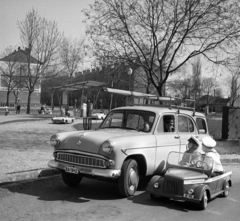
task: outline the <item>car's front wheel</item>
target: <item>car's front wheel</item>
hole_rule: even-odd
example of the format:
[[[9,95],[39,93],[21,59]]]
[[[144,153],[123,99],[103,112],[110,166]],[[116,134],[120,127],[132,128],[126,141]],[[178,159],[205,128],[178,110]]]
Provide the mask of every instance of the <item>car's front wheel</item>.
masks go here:
[[[139,182],[139,173],[138,166],[137,162],[133,159],[128,159],[123,163],[121,171],[121,175],[118,181],[119,190],[121,195],[124,197],[126,197],[133,196],[135,192],[137,189]]]
[[[71,187],[78,186],[82,179],[82,177],[78,175],[73,174],[65,172],[66,171],[62,171],[62,179],[66,185]]]
[[[207,206],[208,202],[207,192],[205,191],[203,194],[202,198],[200,202],[200,208],[203,210],[205,210]]]

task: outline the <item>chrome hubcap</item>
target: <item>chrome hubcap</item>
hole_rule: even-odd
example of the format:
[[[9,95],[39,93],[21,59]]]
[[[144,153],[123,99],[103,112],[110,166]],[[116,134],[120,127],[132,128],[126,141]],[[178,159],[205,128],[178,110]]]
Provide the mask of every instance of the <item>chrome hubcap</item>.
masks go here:
[[[229,189],[229,184],[227,183],[225,187],[225,195],[228,195]]]
[[[204,207],[208,206],[207,205],[207,202],[208,200],[206,192],[204,194],[204,200],[203,198],[204,202]]]
[[[132,191],[134,191],[137,186],[138,181],[138,177],[136,172],[132,167],[129,172],[129,189]]]

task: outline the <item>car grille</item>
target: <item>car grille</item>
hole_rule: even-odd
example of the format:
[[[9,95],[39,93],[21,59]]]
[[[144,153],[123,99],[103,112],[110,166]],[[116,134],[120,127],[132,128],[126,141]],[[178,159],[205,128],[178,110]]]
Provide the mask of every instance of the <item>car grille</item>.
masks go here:
[[[57,153],[57,155],[56,160],[58,161],[70,163],[77,165],[87,166],[91,167],[106,168],[105,164],[105,160],[100,159],[92,157],[85,156],[79,155],[70,154],[64,153]]]
[[[177,195],[181,193],[179,193],[180,187],[180,183],[179,181],[165,180],[165,184],[164,188],[165,187],[164,189],[166,193],[173,194],[177,194]]]

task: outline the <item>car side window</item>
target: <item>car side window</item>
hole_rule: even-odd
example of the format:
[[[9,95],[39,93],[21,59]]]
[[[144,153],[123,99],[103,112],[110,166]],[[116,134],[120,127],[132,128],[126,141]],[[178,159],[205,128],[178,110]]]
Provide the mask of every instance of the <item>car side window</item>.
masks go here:
[[[175,132],[175,119],[174,115],[165,115],[161,117],[157,127],[157,132],[160,133],[164,133]]]
[[[201,118],[197,118],[196,121],[197,126],[199,130],[200,131],[202,132],[200,133],[206,134],[207,132],[207,128],[205,120]]]
[[[192,120],[185,116],[179,116],[178,119],[178,131],[181,132],[190,132],[188,133],[194,132],[194,122],[193,124]]]

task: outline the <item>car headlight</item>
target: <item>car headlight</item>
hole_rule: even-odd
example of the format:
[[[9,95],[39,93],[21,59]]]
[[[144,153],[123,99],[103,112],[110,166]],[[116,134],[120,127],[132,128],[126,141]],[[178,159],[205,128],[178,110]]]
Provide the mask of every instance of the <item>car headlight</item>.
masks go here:
[[[58,136],[57,135],[53,135],[50,139],[50,142],[52,146],[57,147],[59,145],[60,141]]]
[[[108,154],[111,154],[114,148],[111,142],[110,141],[106,141],[101,145],[101,149],[104,150],[102,151]]]
[[[154,188],[157,188],[155,189],[159,188],[159,183],[157,182],[155,183],[154,184]]]

